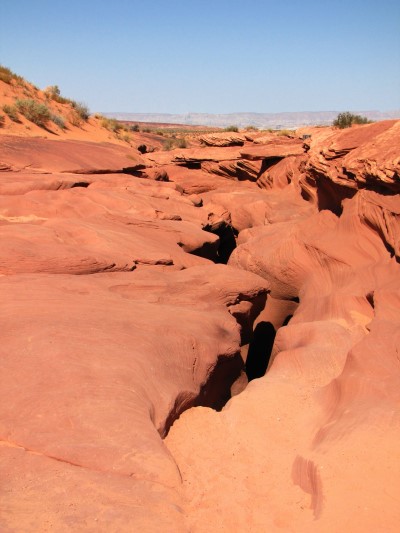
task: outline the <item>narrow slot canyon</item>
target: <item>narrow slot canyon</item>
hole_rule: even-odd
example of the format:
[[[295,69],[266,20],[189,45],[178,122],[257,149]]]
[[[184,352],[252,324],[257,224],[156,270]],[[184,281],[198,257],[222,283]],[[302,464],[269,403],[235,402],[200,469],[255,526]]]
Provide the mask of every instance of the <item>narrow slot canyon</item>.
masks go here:
[[[206,533],[279,532],[393,531],[399,514],[395,498],[400,472],[394,461],[400,436],[397,422],[399,399],[400,220],[398,154],[400,121],[385,121],[348,128],[302,128],[294,132],[246,130],[189,131],[184,148],[165,149],[166,141],[177,141],[166,127],[162,134],[130,130],[130,144],[100,124],[103,119],[94,117],[74,137],[72,124],[58,139],[41,137],[45,130],[6,121],[0,152],[0,321],[4,333],[0,347],[0,461],[1,531],[78,531]]]

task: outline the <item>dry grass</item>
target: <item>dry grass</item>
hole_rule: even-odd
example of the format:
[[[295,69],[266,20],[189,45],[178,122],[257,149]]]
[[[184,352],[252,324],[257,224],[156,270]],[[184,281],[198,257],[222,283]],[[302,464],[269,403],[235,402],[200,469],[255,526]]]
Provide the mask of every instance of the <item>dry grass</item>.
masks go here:
[[[36,101],[32,99],[16,99],[15,105],[18,111],[30,121],[41,127],[45,127],[51,118],[51,113],[48,107],[44,104]]]
[[[26,82],[26,80],[22,77],[13,72],[11,69],[0,64],[0,80],[8,84],[11,84],[13,80],[14,81],[18,84],[23,86]]]
[[[17,107],[15,105],[11,105],[5,104],[2,108],[2,109],[11,120],[15,122],[20,122],[18,111]]]

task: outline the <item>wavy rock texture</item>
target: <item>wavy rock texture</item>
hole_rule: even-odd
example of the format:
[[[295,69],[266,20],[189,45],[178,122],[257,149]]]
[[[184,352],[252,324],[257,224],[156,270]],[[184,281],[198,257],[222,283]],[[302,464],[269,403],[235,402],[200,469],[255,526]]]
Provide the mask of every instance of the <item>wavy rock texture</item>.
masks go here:
[[[117,145],[0,136],[0,278],[2,341],[0,345],[0,531],[172,531],[176,532],[307,531],[397,531],[399,522],[400,352],[400,229],[399,170],[400,122],[389,121],[342,130],[314,129],[310,140],[252,132],[205,135],[206,146],[140,155]]]
[[[399,182],[399,123],[392,122],[356,128],[343,132],[323,132],[313,140],[307,156],[289,157],[273,166],[258,182],[270,191],[269,198],[282,198],[289,190],[308,199],[309,210],[292,205],[291,214],[276,220],[258,218],[256,224],[239,225],[238,247],[232,253],[229,264],[256,273],[268,281],[271,292],[257,325],[268,324],[277,331],[266,375],[251,382],[243,393],[233,398],[220,413],[204,408],[193,409],[181,415],[166,440],[182,474],[191,531],[219,531],[396,531],[400,516],[396,495],[400,487],[398,444],[400,436],[399,386],[400,382],[400,268],[398,262],[399,215],[400,201],[396,193]],[[282,204],[274,204],[278,212]]]

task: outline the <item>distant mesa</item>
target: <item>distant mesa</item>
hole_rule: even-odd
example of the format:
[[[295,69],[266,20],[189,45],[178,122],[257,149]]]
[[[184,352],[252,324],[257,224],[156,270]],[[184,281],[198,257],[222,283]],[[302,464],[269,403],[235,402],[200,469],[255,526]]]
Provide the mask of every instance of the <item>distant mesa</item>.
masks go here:
[[[251,126],[262,129],[295,129],[303,126],[320,125],[331,125],[337,116],[338,111],[314,111],[312,112],[297,112],[265,113],[245,112],[226,114],[193,113],[187,114],[151,113],[140,113],[116,112],[102,113],[104,116],[126,121],[178,124],[185,125],[194,125],[216,127],[220,127],[224,128],[234,124],[241,128]],[[357,114],[367,117],[370,120],[375,121],[400,118],[400,110],[387,111],[383,112],[374,110],[370,111],[361,111],[357,110]]]

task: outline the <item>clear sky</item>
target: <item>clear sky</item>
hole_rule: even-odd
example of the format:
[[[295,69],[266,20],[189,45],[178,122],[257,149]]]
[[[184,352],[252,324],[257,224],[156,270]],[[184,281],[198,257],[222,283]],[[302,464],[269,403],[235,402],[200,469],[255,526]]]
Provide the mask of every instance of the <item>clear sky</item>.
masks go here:
[[[0,0],[0,62],[39,86],[58,85],[63,95],[85,102],[92,111],[158,112],[181,113],[193,112],[224,113],[247,111],[260,112],[343,110],[391,110],[400,108],[400,0],[394,0],[134,0]]]

